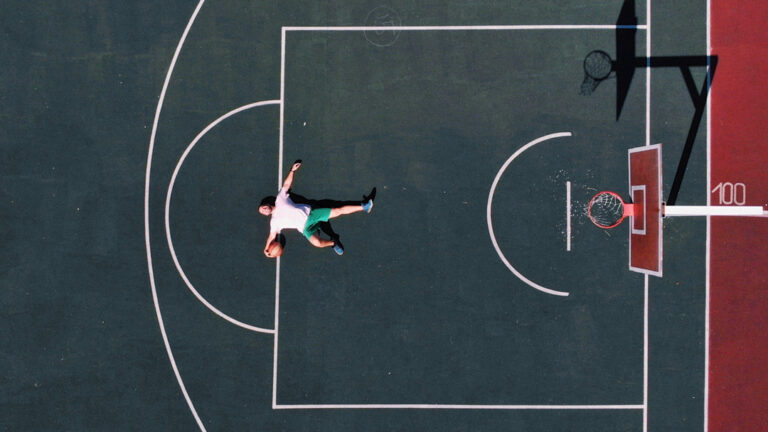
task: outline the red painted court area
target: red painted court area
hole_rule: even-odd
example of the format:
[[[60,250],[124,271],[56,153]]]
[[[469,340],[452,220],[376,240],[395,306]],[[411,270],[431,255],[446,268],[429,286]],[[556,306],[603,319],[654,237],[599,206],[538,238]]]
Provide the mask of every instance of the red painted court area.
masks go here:
[[[709,432],[768,431],[768,233],[768,218],[712,218],[710,256],[710,370],[709,393]],[[711,51],[719,60],[712,87],[711,102],[711,177],[711,205],[730,204],[761,205],[765,208],[768,201],[768,181],[765,176],[768,159],[768,35],[764,27],[768,19],[768,2],[753,0],[740,2],[713,0],[711,4]]]

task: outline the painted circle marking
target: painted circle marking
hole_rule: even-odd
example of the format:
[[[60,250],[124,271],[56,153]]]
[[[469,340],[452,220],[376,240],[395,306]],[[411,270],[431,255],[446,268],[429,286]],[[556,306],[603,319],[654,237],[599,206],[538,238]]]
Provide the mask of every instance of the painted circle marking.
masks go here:
[[[369,12],[364,23],[366,27],[377,27],[374,29],[364,31],[365,38],[372,44],[379,47],[385,47],[393,45],[399,37],[400,31],[397,27],[401,27],[401,20],[398,13],[388,6],[378,6]],[[381,28],[383,27],[392,27],[391,30]]]
[[[175,266],[179,274],[188,288],[199,301],[216,315],[235,325],[248,330],[261,333],[274,334],[276,330],[258,327],[247,324],[233,318],[221,311],[206,300],[195,288],[184,272],[178,260],[173,244],[170,227],[170,206],[174,185],[179,172],[187,156],[204,135],[221,122],[230,117],[246,110],[262,106],[278,105],[282,102],[278,100],[256,102],[246,105],[233,110],[221,116],[201,131],[188,146],[185,150],[177,164],[171,178],[166,197],[165,212],[165,223],[166,237],[170,252]]]
[[[569,137],[573,134],[569,132],[555,133],[541,137],[528,143],[516,151],[502,166],[495,178],[491,187],[488,199],[487,208],[487,224],[491,241],[499,257],[509,270],[522,281],[528,285],[542,292],[553,295],[560,296],[568,296],[569,293],[555,290],[544,287],[530,280],[517,270],[505,257],[498,244],[493,230],[492,215],[492,204],[495,191],[499,181],[507,168],[519,155],[535,145],[551,139],[563,137]]]

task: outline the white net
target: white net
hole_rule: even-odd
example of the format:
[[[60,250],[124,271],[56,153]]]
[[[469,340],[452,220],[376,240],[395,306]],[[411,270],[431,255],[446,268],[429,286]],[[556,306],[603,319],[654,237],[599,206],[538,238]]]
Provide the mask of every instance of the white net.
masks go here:
[[[591,199],[588,208],[588,214],[593,223],[602,228],[611,228],[619,224],[623,218],[624,214],[624,204],[620,197],[614,193],[610,192],[600,192]]]

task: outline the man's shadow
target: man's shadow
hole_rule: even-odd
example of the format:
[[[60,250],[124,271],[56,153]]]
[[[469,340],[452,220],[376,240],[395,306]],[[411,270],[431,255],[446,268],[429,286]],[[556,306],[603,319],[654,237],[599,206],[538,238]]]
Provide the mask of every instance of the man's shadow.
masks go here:
[[[363,196],[361,200],[338,200],[326,198],[322,199],[311,199],[297,193],[292,190],[289,191],[291,200],[297,204],[302,204],[309,205],[312,209],[327,208],[336,208],[349,205],[359,205],[363,202],[366,202],[370,199],[375,199],[376,195],[376,188],[374,187],[369,194]],[[330,237],[330,239],[340,244],[343,249],[343,244],[341,243],[339,234],[334,230],[330,222],[326,221],[318,224],[321,231]],[[280,236],[281,244],[285,245],[285,240],[284,236]]]

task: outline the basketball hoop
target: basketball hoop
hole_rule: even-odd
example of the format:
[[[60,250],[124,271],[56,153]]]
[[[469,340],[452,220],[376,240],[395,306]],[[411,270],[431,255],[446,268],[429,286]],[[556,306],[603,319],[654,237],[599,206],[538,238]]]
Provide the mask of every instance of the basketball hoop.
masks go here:
[[[588,207],[588,214],[591,221],[597,226],[604,229],[610,229],[617,226],[628,216],[634,216],[634,205],[625,203],[619,195],[610,191],[603,191],[596,194],[590,201]]]

